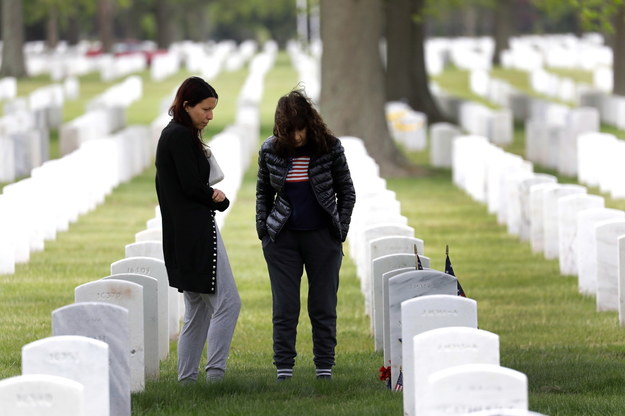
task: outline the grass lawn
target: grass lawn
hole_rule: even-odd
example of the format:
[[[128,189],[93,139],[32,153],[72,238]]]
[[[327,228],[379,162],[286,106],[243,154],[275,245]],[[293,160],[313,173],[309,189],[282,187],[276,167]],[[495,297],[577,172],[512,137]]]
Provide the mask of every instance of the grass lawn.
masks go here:
[[[401,201],[403,213],[419,238],[425,240],[425,252],[435,269],[443,269],[445,247],[448,243],[454,268],[468,296],[478,301],[479,328],[499,334],[502,365],[525,373],[529,378],[530,409],[552,416],[625,415],[625,340],[615,312],[596,313],[594,299],[579,294],[575,277],[560,275],[557,260],[546,260],[497,224],[496,217],[452,184],[450,170],[430,168],[427,152],[409,154],[427,173],[415,178],[388,178],[387,183]],[[325,384],[314,379],[309,325],[305,308],[301,313],[295,379],[290,383],[275,384],[275,371],[271,363],[271,297],[266,268],[254,228],[254,192],[256,168],[254,161],[246,174],[234,206],[222,231],[243,304],[232,347],[226,380],[218,385],[179,386],[176,380],[176,344],[172,341],[170,357],[161,364],[161,380],[148,382],[145,391],[132,397],[133,415],[402,415],[402,395],[388,391],[376,376],[383,357],[375,353],[354,264],[349,257],[344,257],[339,303],[337,362],[334,381]],[[118,187],[99,208],[83,216],[40,253],[34,253],[27,264],[17,266],[16,274],[0,276],[0,379],[20,374],[20,349],[24,344],[50,335],[50,311],[73,302],[73,287],[109,274],[109,264],[123,257],[124,247],[154,214],[155,199],[153,166],[131,181]],[[298,80],[283,53],[267,77],[262,108],[262,138],[270,134],[276,99],[294,87]],[[221,98],[208,134],[215,133],[233,120],[237,93],[244,80],[245,71],[221,74],[214,82]],[[159,102],[189,74],[181,73],[157,85],[146,80],[144,98],[129,108],[129,123],[148,123],[156,117]],[[443,77],[463,75],[446,73],[437,80],[445,90],[466,94],[461,80],[447,86]],[[97,79],[81,79],[81,91],[99,90]],[[623,201],[607,200],[607,205],[625,209]]]

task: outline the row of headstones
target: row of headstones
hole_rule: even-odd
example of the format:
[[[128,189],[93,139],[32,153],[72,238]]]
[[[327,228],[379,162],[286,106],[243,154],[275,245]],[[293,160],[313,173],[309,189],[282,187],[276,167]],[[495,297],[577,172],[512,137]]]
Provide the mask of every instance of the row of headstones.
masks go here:
[[[201,76],[210,81],[221,71],[234,71],[242,69],[257,52],[258,46],[255,41],[247,40],[239,44],[232,40],[223,40],[225,41],[201,43],[187,41],[171,45],[170,50],[176,51],[186,65],[186,69],[191,72],[200,74]]]
[[[456,415],[467,415],[490,409],[499,409],[490,414],[508,414],[504,409],[514,409],[520,414],[528,414],[528,382],[526,374],[500,365],[499,339],[496,334],[478,329],[477,316],[477,304],[475,300],[455,295],[456,279],[449,275],[439,276],[431,271],[414,271],[397,275],[391,282],[401,279],[398,285],[407,288],[430,281],[438,290],[420,289],[424,292],[445,292],[449,294],[419,294],[411,298],[399,293],[400,304],[393,304],[396,323],[400,328],[395,330],[392,335],[402,337],[394,342],[391,371],[392,383],[402,383],[404,410],[405,415],[431,416],[443,414]]]
[[[166,358],[169,350],[169,339],[177,338],[183,306],[175,289],[168,287],[167,274],[163,260],[159,211],[155,208],[155,217],[148,221],[146,230],[136,233],[135,242],[125,246],[126,258],[111,264],[111,276],[76,287],[75,303],[53,311],[53,336],[23,347],[23,375],[0,381],[0,399],[12,415],[30,415],[42,413],[19,413],[26,407],[36,412],[44,408],[47,415],[130,415],[130,392],[143,391],[145,380],[158,378],[160,360]],[[223,139],[215,138],[210,143],[215,152],[224,155],[239,154],[238,173],[231,169],[226,174],[233,184],[239,184],[250,157],[240,157],[241,150],[253,146],[240,143],[249,139],[249,135],[240,136],[237,141],[222,131]],[[230,127],[241,132],[248,132],[252,126],[259,126],[259,112],[255,112],[256,120],[251,120],[250,101],[238,108],[243,114],[236,117],[243,123]],[[237,189],[228,189],[227,193],[235,196]]]
[[[41,111],[34,112],[28,111],[17,111],[0,117],[0,182],[13,182],[18,178],[28,175],[33,168],[39,166],[49,158],[49,129],[37,126],[39,120],[45,117],[45,113]]]
[[[48,74],[53,80],[58,81],[71,77],[80,76],[93,72],[99,72],[102,81],[112,81],[145,70],[149,64],[150,75],[153,81],[160,81],[180,70],[182,64],[186,64],[189,71],[196,73],[204,71],[210,71],[211,77],[222,71],[219,66],[215,69],[216,57],[224,56],[228,58],[225,70],[232,70],[240,69],[249,57],[255,53],[253,41],[244,41],[238,48],[235,41],[227,41],[219,42],[220,49],[226,52],[224,55],[214,54],[215,44],[206,42],[202,43],[185,41],[172,44],[168,50],[157,50],[155,45],[148,44],[144,45],[145,50],[152,54],[150,63],[145,54],[140,52],[128,54],[93,54],[89,51],[95,46],[87,41],[75,46],[69,46],[62,43],[53,51],[34,43],[28,42],[25,48],[26,53],[25,57],[28,73],[32,76]]]
[[[530,97],[512,87],[508,82],[490,77],[487,71],[480,70],[471,72],[470,79],[470,86],[473,92],[501,106],[509,108],[513,111],[515,120],[525,121],[529,118],[538,119],[547,124],[544,128],[561,127],[567,124],[568,111],[576,110],[562,104],[548,103],[544,100]],[[615,95],[584,84],[575,84],[571,81],[571,86],[564,89],[572,91],[567,97],[558,96],[554,97],[571,102],[583,108],[591,108],[596,111],[597,115],[592,114],[592,120],[585,122],[596,124],[595,117],[604,123],[621,129],[625,129],[625,122],[623,116],[625,112],[625,97]],[[546,94],[532,83],[533,89],[553,98],[556,94]],[[544,77],[557,77],[557,75],[545,73]]]
[[[603,197],[588,194],[584,185],[559,184],[554,176],[534,173],[532,165],[518,156],[506,152],[492,145],[484,138],[473,136],[460,136],[454,142],[453,182],[478,201],[487,204],[489,212],[497,214],[498,223],[506,224],[509,234],[518,235],[521,241],[529,241],[534,252],[543,252],[546,259],[558,259],[561,273],[565,275],[577,275],[580,293],[596,296],[597,311],[618,310],[620,323],[625,325],[625,303],[620,295],[625,285],[625,265],[621,267],[620,253],[625,251],[625,244],[622,248],[620,238],[625,235],[624,211],[606,208]]]
[[[509,39],[509,48],[501,52],[501,59],[502,66],[528,70],[539,69],[545,67],[570,68],[582,68],[586,70],[601,71],[612,64],[612,56],[610,48],[604,45],[603,37],[599,34],[593,33],[579,37],[568,34],[530,35],[514,36]],[[489,36],[475,37],[431,38],[426,41],[426,62],[429,74],[436,74],[448,65],[467,70],[488,70],[492,68],[493,56],[495,48],[495,40]]]
[[[410,415],[457,414],[463,414],[480,409],[513,408],[528,414],[527,377],[519,372],[499,366],[498,338],[493,334],[477,330],[476,301],[458,296],[458,285],[455,276],[428,268],[431,260],[420,253],[419,257],[423,270],[417,270],[415,247],[419,253],[424,251],[423,241],[414,237],[414,230],[406,224],[397,210],[389,209],[375,210],[376,201],[384,197],[383,189],[376,197],[363,202],[362,197],[368,194],[363,187],[371,188],[377,181],[374,174],[376,165],[369,159],[361,140],[351,137],[341,137],[359,199],[359,205],[365,208],[362,214],[355,208],[350,229],[350,247],[361,283],[366,301],[365,309],[371,320],[376,350],[384,353],[384,367],[390,367],[389,386],[397,391],[402,385],[404,404],[404,414]],[[476,388],[496,393],[475,395]],[[373,208],[373,214],[365,216]],[[450,397],[449,391],[457,392]]]
[[[592,33],[584,33],[579,36],[572,34],[559,34],[523,35],[512,38],[504,62],[509,63],[506,59],[510,56],[516,56],[515,64],[526,62],[530,63],[535,62],[539,64],[533,67],[547,67],[590,70],[612,65],[612,51],[602,34],[594,32]],[[529,51],[534,51],[539,59],[533,59]],[[519,54],[515,52],[523,52]]]
[[[477,328],[477,314],[457,311],[470,308],[476,301],[457,297],[458,286],[455,277],[435,270],[416,270],[416,260],[413,248],[419,243],[412,238],[398,235],[410,231],[395,225],[396,236],[381,237],[391,227],[374,225],[364,233],[365,244],[370,241],[374,295],[373,331],[377,350],[383,345],[385,366],[391,364],[390,384],[392,388],[403,382],[404,413],[414,415],[438,414],[442,411],[448,414],[464,414],[470,410],[490,408],[515,408],[520,410],[515,411],[497,410],[490,414],[531,414],[527,410],[527,381],[525,375],[515,371],[499,367],[498,338],[492,334],[472,329],[465,335],[466,328],[453,328],[463,324],[473,328]],[[461,130],[444,122],[431,126],[432,153],[441,156],[450,154],[453,141]],[[475,396],[476,389],[497,392],[491,397],[487,394]],[[429,259],[420,255],[424,267],[429,267]],[[427,331],[438,327],[444,328],[440,333]],[[420,335],[428,340],[425,345],[419,343]],[[434,371],[461,365],[438,374]],[[444,350],[441,343],[455,342]],[[414,351],[410,342],[401,342],[414,338]],[[389,254],[377,256],[390,247]],[[429,342],[440,348],[433,351]],[[433,308],[427,311],[423,306],[428,304]],[[462,333],[462,346],[457,340]],[[467,354],[467,349],[472,349],[473,354]],[[444,351],[443,357],[436,354]],[[469,303],[464,308],[461,303]]]
[[[611,89],[604,89],[581,83],[576,83],[572,80],[567,78],[561,78],[557,75],[542,70],[530,72],[530,84],[534,90],[549,97],[571,102],[578,106],[594,108],[598,113],[601,122],[625,130],[625,122],[623,116],[625,112],[625,97],[610,94]],[[511,108],[517,120],[524,120],[528,117],[523,117],[532,101],[544,101],[525,96],[519,104],[515,102],[520,100],[516,96],[525,94],[518,92],[505,81],[491,78],[485,69],[471,72],[470,85],[473,91],[502,106]],[[567,107],[560,104],[553,104],[555,115],[545,111],[535,112],[531,115],[538,116],[542,115],[550,119],[550,126],[555,124],[559,126],[563,124],[562,117],[558,114],[566,111],[557,107]]]
[[[0,235],[0,273],[14,273],[16,263],[27,263],[31,252],[44,250],[45,241],[55,240],[57,232],[64,231],[82,215],[94,209],[97,205],[101,204],[114,187],[139,173],[148,165],[151,158],[149,129],[144,126],[131,126],[115,134],[88,142],[72,153],[59,159],[47,161],[32,170],[29,178],[6,185],[0,198],[0,227],[3,231]]]
[[[61,155],[66,155],[76,150],[88,141],[101,139],[112,133],[121,129],[126,126],[126,109],[133,102],[142,96],[142,83],[141,78],[132,75],[124,81],[109,88],[101,94],[89,101],[85,113],[78,117],[61,125],[59,131],[59,143]]]
[[[524,36],[514,37],[509,44],[510,46],[502,55],[502,66],[527,71],[541,70],[546,67],[556,68],[577,69],[593,72],[593,87],[605,91],[612,91],[612,49],[605,44],[602,35],[595,33],[577,37],[573,35],[556,35]],[[544,79],[540,74],[537,86],[542,93],[549,95],[557,91],[557,84],[563,82],[568,83],[567,77],[562,77],[558,80],[550,77]]]
[[[526,115],[525,123],[526,143],[525,156],[528,160],[549,168],[556,169],[560,174],[576,177],[582,183],[592,186],[600,186],[602,191],[610,194],[615,198],[625,198],[625,186],[617,179],[622,172],[621,165],[618,161],[624,150],[622,143],[611,134],[599,133],[600,119],[614,125],[622,122],[625,111],[625,97],[618,97],[603,93],[586,91],[581,94],[581,101],[588,105],[575,108],[526,96],[524,103],[525,111],[516,112],[522,100],[505,99],[497,104],[510,105],[514,114]],[[494,99],[493,94],[487,94],[487,98]],[[484,81],[490,85],[493,79]],[[474,86],[474,91],[478,91],[480,87]],[[515,97],[521,96],[518,92]]]
[[[22,98],[18,98],[17,93],[17,79],[13,77],[0,78],[0,102],[4,101],[4,115],[9,114],[19,110],[37,110],[50,107],[62,107],[64,100],[75,100],[79,95],[80,89],[79,80],[74,77],[68,77],[61,83],[55,83],[34,89],[27,97]],[[57,127],[60,118],[50,116],[48,120],[41,120],[48,122],[48,127],[53,128]]]
[[[67,99],[74,99],[78,94],[78,82],[74,79],[69,79],[63,84],[53,84],[35,89],[26,97],[7,96],[6,100],[3,104],[4,114],[0,119],[0,182],[14,182],[16,178],[28,175],[33,168],[39,166],[45,161],[49,159],[49,135],[50,129],[58,128],[62,121],[63,102]]]
[[[498,105],[511,110],[515,120],[523,122],[525,126],[525,157],[529,160],[547,168],[556,169],[559,173],[570,176],[575,176],[578,170],[577,143],[578,136],[583,133],[599,131],[600,113],[596,108],[588,107],[571,108],[565,105],[532,97],[520,92],[513,87],[508,82],[491,78],[487,71],[471,71],[469,84],[472,91]],[[487,137],[473,131],[468,132]]]
[[[594,186],[600,185],[602,191],[609,192],[615,197],[622,197],[625,192],[616,178],[620,172],[618,163],[610,163],[609,160],[616,160],[621,153],[623,148],[618,140],[611,135],[598,133],[579,134],[576,141],[564,141],[557,135],[550,135],[551,141],[544,137],[543,144],[550,143],[552,155],[567,154],[572,161],[577,161],[577,168],[581,182]],[[543,101],[546,106],[542,111],[538,110],[532,111],[533,114],[542,114],[543,118],[559,118],[566,121],[560,123],[565,125],[564,129],[582,131],[586,129],[593,130],[589,126],[598,124],[596,114],[593,109],[581,108],[571,110],[564,106],[552,105]],[[475,176],[467,182],[472,194],[481,200],[483,175]],[[488,171],[492,174],[488,177],[489,201],[489,209],[493,212],[493,202],[494,188],[493,177],[497,179],[499,170],[491,166]],[[512,233],[517,229],[518,215],[512,214],[509,218],[513,225],[508,225]],[[527,234],[527,216],[524,211],[522,214],[526,220],[520,223],[526,225],[520,229],[522,239]],[[573,274],[572,270],[576,270],[572,266],[568,266],[561,266],[563,273]],[[444,129],[457,137],[457,131],[447,125]],[[572,264],[566,257],[560,261],[564,264]],[[517,156],[507,155],[508,159],[520,160]],[[567,248],[561,248],[562,253],[571,253]],[[570,148],[577,150],[576,154],[570,155]],[[512,205],[514,212],[519,213],[519,208]],[[581,284],[579,289],[586,293],[588,290],[580,288],[586,285]],[[501,203],[506,203],[508,196],[504,194],[504,199]],[[532,140],[528,140],[530,148]],[[501,152],[498,148],[493,152]],[[594,294],[595,290],[589,290]]]
[[[126,108],[143,96],[143,79],[138,75],[131,75],[120,82],[115,84],[108,88],[103,92],[94,97],[87,103],[86,108],[87,111],[99,108],[116,107],[121,107]]]
[[[152,56],[149,67],[150,73],[150,77],[152,81],[159,82],[176,73],[180,70],[182,62],[181,57],[170,50],[166,51],[160,51]]]
[[[440,107],[450,120],[467,132],[489,138],[494,143],[501,145],[506,145],[512,143],[514,136],[514,113],[508,108],[494,109],[473,101],[467,100],[451,95],[437,85],[432,83],[432,91]]]
[[[298,78],[305,87],[307,94],[314,102],[318,102],[321,87],[320,82],[320,60],[312,52],[304,50],[303,45],[296,41],[293,40],[286,43],[286,51],[294,68],[298,74]],[[312,50],[312,45],[310,47]]]
[[[514,36],[509,39],[509,47],[501,53],[501,62],[503,67],[509,67],[528,71],[545,67],[566,68],[578,68],[590,71],[602,72],[601,80],[606,83],[609,73],[601,71],[612,66],[612,53],[610,48],[605,45],[602,35],[595,33],[586,33],[580,37],[570,34],[528,35]],[[433,38],[426,40],[426,58],[436,61],[435,69],[449,65],[468,70],[491,69],[495,43],[493,38],[488,36],[478,37]]]
[[[32,171],[31,178],[8,185],[0,199],[0,209],[4,212],[30,212],[40,207],[42,198],[49,209],[44,212],[18,216],[19,221],[9,221],[10,216],[4,216],[7,232],[0,236],[0,270],[5,273],[14,273],[15,263],[28,262],[30,251],[43,250],[44,240],[55,240],[56,232],[67,230],[68,224],[95,207],[116,185],[129,179],[144,169],[150,161],[155,149],[153,131],[140,126],[131,126],[113,135],[108,134],[126,125],[124,107],[105,106],[61,126],[60,140],[62,149],[68,152],[77,149],[64,158],[47,162]],[[223,170],[236,170],[238,166],[248,167],[250,157],[250,150],[258,139],[259,124],[258,107],[260,93],[249,82],[249,87],[242,89],[247,92],[239,102],[236,124],[229,126],[215,142],[215,147],[235,135],[240,146],[240,152],[224,152]],[[275,48],[267,48],[267,52],[259,57],[261,64],[255,65],[250,77],[262,84],[258,74],[264,75],[273,61],[270,57],[275,55]],[[132,76],[126,81],[115,87],[105,92],[103,96],[120,95],[127,89],[138,91],[128,95],[135,96],[140,95],[140,86]],[[227,181],[240,179],[240,175],[232,174]],[[85,173],[81,175],[71,174],[72,170]],[[233,163],[225,158],[237,159],[238,163]],[[165,125],[159,125],[159,132]],[[89,146],[82,145],[89,142]]]
[[[146,380],[159,379],[160,361],[166,358],[169,352],[169,339],[177,337],[179,324],[178,297],[171,295],[164,263],[162,259],[162,245],[134,243],[126,246],[126,257],[111,264],[111,274],[101,279],[83,284],[75,288],[74,303],[52,311],[52,336],[25,345],[22,350],[22,375],[0,381],[0,400],[11,415],[81,415],[93,414],[105,416],[112,415],[129,416],[131,392],[143,391]]]

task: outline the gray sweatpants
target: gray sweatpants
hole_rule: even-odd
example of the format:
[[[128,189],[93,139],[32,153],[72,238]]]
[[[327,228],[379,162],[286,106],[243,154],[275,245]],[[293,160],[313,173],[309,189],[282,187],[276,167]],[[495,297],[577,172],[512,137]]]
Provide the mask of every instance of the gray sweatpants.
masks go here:
[[[219,230],[217,229],[218,250],[217,261],[217,285],[215,294],[207,294],[184,291],[185,310],[183,323],[178,342],[178,380],[193,381],[197,380],[199,365],[204,345],[207,344],[207,361],[205,369],[209,374],[224,375],[231,342],[241,306],[241,302],[227,255]]]

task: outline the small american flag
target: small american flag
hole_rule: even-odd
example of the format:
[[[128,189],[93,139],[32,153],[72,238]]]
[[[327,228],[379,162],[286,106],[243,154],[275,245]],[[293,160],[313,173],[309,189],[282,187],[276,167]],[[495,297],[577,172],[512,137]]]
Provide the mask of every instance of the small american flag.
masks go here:
[[[446,254],[445,269],[445,273],[455,276],[455,275],[449,256],[449,250],[447,245],[446,248]],[[457,295],[459,296],[466,297],[466,295],[458,279],[457,282]]]
[[[396,384],[394,388],[394,391],[402,391],[403,389],[403,372],[400,368],[400,373]]]

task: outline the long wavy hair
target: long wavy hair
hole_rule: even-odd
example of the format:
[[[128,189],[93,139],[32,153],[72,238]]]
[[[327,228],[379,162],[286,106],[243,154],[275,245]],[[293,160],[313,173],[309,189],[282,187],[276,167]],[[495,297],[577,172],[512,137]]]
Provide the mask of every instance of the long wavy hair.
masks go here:
[[[203,132],[195,127],[189,115],[185,109],[185,103],[190,106],[193,107],[202,101],[207,98],[213,98],[218,99],[218,95],[215,89],[202,78],[193,76],[188,78],[182,83],[178,89],[173,102],[168,112],[171,117],[177,122],[193,130],[197,139],[198,144],[201,148],[204,145],[201,139]]]
[[[307,144],[312,144],[313,154],[318,155],[323,154],[328,152],[337,139],[328,128],[313,104],[302,88],[296,88],[279,99],[276,107],[273,131],[274,138],[274,148],[277,154],[283,157],[289,157],[293,155],[296,147],[295,136],[295,132],[301,130],[306,129],[306,136]]]

